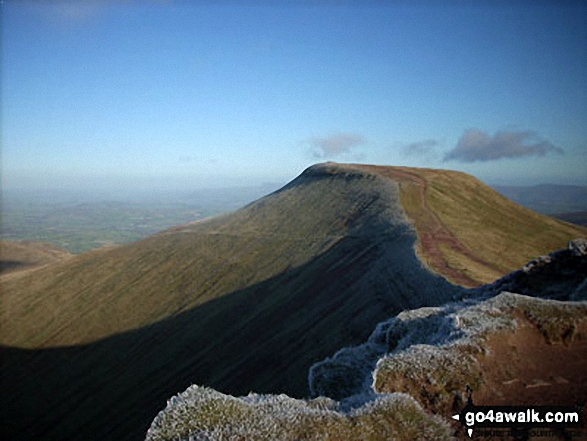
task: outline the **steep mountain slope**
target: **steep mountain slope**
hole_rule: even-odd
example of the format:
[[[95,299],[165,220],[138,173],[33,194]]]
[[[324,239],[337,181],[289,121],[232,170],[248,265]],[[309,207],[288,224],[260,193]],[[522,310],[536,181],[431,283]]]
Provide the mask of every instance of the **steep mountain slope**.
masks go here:
[[[439,304],[458,295],[450,284],[421,265],[413,251],[417,235],[402,211],[396,183],[354,168],[328,165],[311,168],[285,188],[232,214],[174,229],[131,245],[87,253],[51,267],[41,268],[22,277],[16,275],[2,284],[2,295],[4,360],[2,405],[6,427],[13,438],[30,439],[43,432],[44,439],[140,439],[165,399],[194,381],[231,393],[283,391],[293,396],[307,396],[307,372],[311,365],[342,346],[363,341],[378,322],[406,308],[427,304]]]
[[[372,246],[380,245],[383,239],[403,241],[403,248],[410,248],[415,226],[418,238],[418,254],[436,272],[459,284],[474,286],[490,282],[518,268],[532,258],[564,246],[567,241],[587,234],[587,229],[551,219],[514,204],[471,176],[456,172],[398,167],[354,166],[323,164],[309,169],[283,189],[232,214],[180,227],[127,246],[84,254],[61,264],[40,269],[35,274],[12,278],[4,283],[3,307],[7,316],[18,321],[4,329],[1,343],[25,347],[44,347],[85,343],[120,332],[141,327],[190,309],[213,299],[285,273],[338,246],[367,237]],[[412,289],[411,294],[428,300],[430,293]],[[401,254],[398,244],[394,243],[394,254]],[[62,320],[72,321],[64,326]]]
[[[492,201],[496,194],[471,177],[452,172],[326,164],[311,167],[288,185],[234,213],[178,227],[133,244],[84,254],[2,280],[2,391],[3,425],[10,439],[93,439],[141,439],[153,417],[168,397],[192,383],[210,386],[226,393],[283,392],[295,397],[307,396],[307,372],[312,365],[343,346],[362,343],[378,323],[406,309],[459,299],[467,291],[424,267],[414,252],[419,237],[420,254],[432,269],[463,284],[478,284],[489,268],[500,276],[511,263],[501,256],[505,249],[494,246],[504,228],[515,228],[502,240],[518,239],[512,247],[539,255],[550,251],[550,242],[533,241],[535,230],[546,231],[558,248],[567,240],[585,234],[586,230],[539,216],[507,202]],[[454,262],[478,265],[474,274]],[[486,206],[494,202],[500,207],[498,216]],[[493,241],[487,246],[478,245],[488,237]],[[466,222],[453,213],[465,212]]]
[[[87,343],[116,333],[139,328],[186,311],[210,301],[275,278],[297,286],[298,291],[316,290],[327,298],[333,282],[344,284],[345,288],[378,299],[389,309],[398,309],[438,298],[449,284],[421,268],[412,251],[415,234],[400,205],[398,188],[394,182],[354,168],[328,165],[311,168],[283,189],[234,213],[180,227],[127,246],[87,253],[58,265],[42,268],[23,277],[13,277],[4,284],[3,307],[6,315],[14,319],[6,324],[1,338],[3,344],[33,348]],[[316,259],[337,263],[324,265],[322,277],[306,280],[292,275]],[[278,305],[280,290],[276,289],[271,301]]]

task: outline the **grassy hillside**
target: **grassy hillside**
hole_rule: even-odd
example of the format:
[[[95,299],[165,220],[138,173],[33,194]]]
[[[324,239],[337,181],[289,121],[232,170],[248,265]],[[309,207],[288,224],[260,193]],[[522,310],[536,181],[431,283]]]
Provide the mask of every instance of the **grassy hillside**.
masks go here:
[[[29,439],[42,432],[45,439],[142,439],[152,418],[170,396],[194,382],[234,394],[281,391],[297,397],[308,395],[307,374],[310,366],[342,346],[362,342],[377,323],[403,309],[426,304],[439,304],[456,294],[447,282],[421,266],[414,252],[416,234],[402,211],[396,183],[351,167],[324,165],[309,169],[288,186],[232,214],[176,228],[130,245],[87,253],[49,267],[40,268],[22,277],[17,274],[2,283],[2,307],[3,381],[2,408],[7,408],[8,430],[15,438]]]
[[[377,324],[405,309],[426,305],[439,305],[465,292],[424,267],[416,255],[416,244],[430,268],[464,285],[473,285],[504,274],[517,263],[544,253],[587,231],[538,215],[512,204],[470,176],[453,172],[325,164],[311,167],[287,186],[233,213],[175,228],[132,244],[89,252],[64,261],[1,279],[2,325],[1,337],[3,366],[0,405],[9,439],[84,439],[142,440],[149,424],[168,397],[192,383],[213,387],[223,393],[284,392],[297,398],[308,395],[307,377],[310,366],[342,347],[362,343]]]
[[[587,235],[587,228],[567,223],[535,212],[514,203],[477,179],[464,173],[444,170],[393,167],[359,166],[363,168],[399,182],[402,204],[418,232],[418,254],[436,272],[442,274],[453,282],[467,286],[478,286],[492,281],[519,268],[527,262],[536,257],[564,247],[570,240]]]
[[[116,333],[139,328],[192,309],[213,299],[251,287],[275,277],[286,278],[298,269],[321,256],[334,254],[336,263],[327,271],[340,273],[345,264],[351,269],[344,274],[350,284],[373,277],[384,282],[381,292],[387,294],[389,281],[373,273],[375,267],[361,266],[368,262],[378,262],[405,254],[409,255],[415,236],[399,204],[397,186],[392,182],[373,175],[342,167],[317,167],[308,171],[287,187],[234,213],[176,228],[130,245],[86,253],[54,266],[42,268],[27,276],[11,278],[4,283],[3,307],[5,316],[12,317],[1,336],[2,344],[33,348],[87,343]],[[420,302],[435,291],[425,287],[423,293],[414,289],[401,293],[402,300],[384,301],[395,308]],[[312,278],[307,284],[314,289],[316,282],[328,288],[330,280],[319,281]],[[402,268],[396,267],[385,271],[393,274]]]

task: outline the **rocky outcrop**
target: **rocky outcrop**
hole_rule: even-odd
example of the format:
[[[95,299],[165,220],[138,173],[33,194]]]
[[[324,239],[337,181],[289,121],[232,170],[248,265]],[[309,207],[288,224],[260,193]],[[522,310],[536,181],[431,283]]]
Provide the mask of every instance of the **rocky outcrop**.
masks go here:
[[[340,411],[338,403],[328,399],[322,398],[309,401],[293,399],[284,395],[275,396],[251,394],[245,397],[235,398],[207,388],[192,386],[168,402],[167,408],[158,415],[147,433],[146,441],[197,440],[333,440],[382,439],[407,440],[440,440],[451,439],[451,428],[444,420],[429,414],[411,397],[405,394],[392,394],[382,395],[359,409],[349,412]]]
[[[541,256],[529,262],[519,270],[511,273],[491,284],[482,287],[477,291],[483,295],[495,295],[502,291],[506,291],[538,297],[562,300],[587,300],[587,239],[580,238],[569,242],[567,248],[553,252],[545,256]]]

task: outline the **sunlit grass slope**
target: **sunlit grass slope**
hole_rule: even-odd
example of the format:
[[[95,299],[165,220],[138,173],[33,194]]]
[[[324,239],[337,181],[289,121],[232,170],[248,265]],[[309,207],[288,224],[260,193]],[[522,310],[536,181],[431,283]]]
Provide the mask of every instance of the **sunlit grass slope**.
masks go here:
[[[504,275],[519,268],[534,258],[565,247],[568,241],[587,235],[587,228],[560,221],[533,211],[514,203],[471,175],[454,171],[400,167],[358,166],[363,169],[391,179],[399,184],[401,203],[418,232],[418,255],[435,271],[443,275],[453,282],[468,286],[476,286],[491,282]]]
[[[359,237],[380,237],[392,228],[396,238],[413,228],[403,213],[412,221],[418,236],[417,254],[432,269],[457,284],[472,286],[490,282],[518,268],[533,258],[564,246],[568,240],[587,235],[587,229],[556,220],[516,205],[470,175],[451,171],[397,167],[327,165],[312,167],[289,186],[234,213],[174,229],[127,246],[91,252],[26,274],[14,274],[3,282],[2,306],[5,317],[10,319],[1,337],[3,344],[27,347],[41,347],[85,343],[110,335],[147,325],[299,267],[344,241]]]

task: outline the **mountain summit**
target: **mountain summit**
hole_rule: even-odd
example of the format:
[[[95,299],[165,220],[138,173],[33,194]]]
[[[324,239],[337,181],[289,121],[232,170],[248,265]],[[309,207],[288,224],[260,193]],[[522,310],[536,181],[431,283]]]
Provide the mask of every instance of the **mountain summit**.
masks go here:
[[[285,187],[232,213],[180,226],[132,244],[87,253],[25,272],[2,275],[2,408],[6,410],[3,424],[11,439],[32,439],[43,433],[43,439],[142,439],[153,417],[169,397],[193,383],[212,387],[224,393],[283,392],[296,397],[308,396],[307,374],[310,367],[342,347],[363,343],[378,323],[407,309],[440,305],[470,294],[468,289],[497,279],[535,257],[564,246],[568,240],[587,234],[587,230],[543,216],[514,204],[469,175],[450,171],[326,163],[310,167]]]

